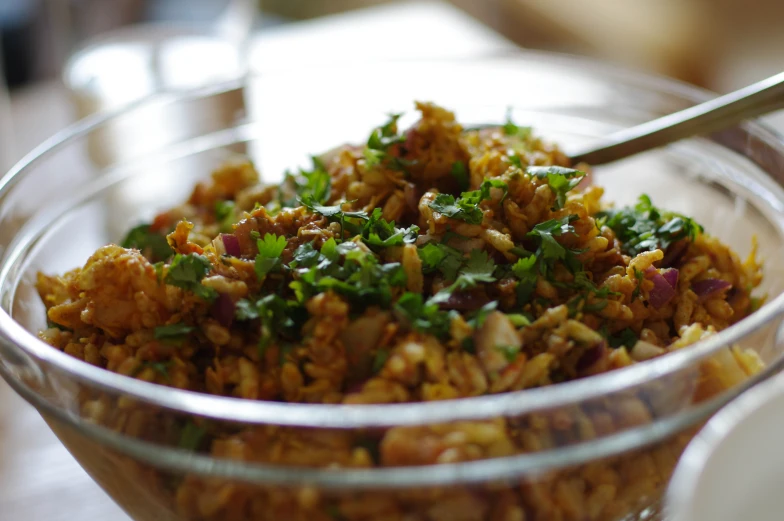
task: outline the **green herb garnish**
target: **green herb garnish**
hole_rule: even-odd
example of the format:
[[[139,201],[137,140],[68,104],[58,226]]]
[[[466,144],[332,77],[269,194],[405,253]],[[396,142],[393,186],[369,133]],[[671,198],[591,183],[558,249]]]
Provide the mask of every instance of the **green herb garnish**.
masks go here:
[[[272,271],[280,265],[280,257],[287,244],[286,237],[267,233],[263,239],[257,239],[258,254],[256,255],[254,267],[257,276],[260,281],[264,279],[269,272]]]
[[[567,194],[579,184],[585,176],[585,173],[574,169],[557,166],[529,166],[526,170],[528,174],[539,179],[546,179],[551,189],[556,194],[556,201],[554,209],[561,209],[565,205]]]
[[[194,451],[198,450],[201,447],[206,435],[206,430],[204,427],[198,426],[190,420],[184,426],[181,431],[178,447],[185,450]]]
[[[470,183],[467,167],[462,161],[457,161],[452,164],[451,173],[457,184],[458,188],[461,192],[468,190]]]
[[[196,330],[197,328],[181,323],[156,327],[154,330],[154,338],[168,343],[181,344],[187,336],[189,334]]]
[[[682,240],[694,241],[703,231],[703,227],[692,219],[676,213],[661,210],[653,206],[650,198],[646,195],[641,195],[636,206],[602,212],[596,215],[600,223],[611,228],[621,243],[621,250],[628,255],[635,256],[642,252],[660,249],[664,250],[673,243]]]
[[[171,285],[193,292],[197,296],[208,301],[212,301],[217,297],[217,293],[214,289],[204,286],[199,282],[208,274],[212,267],[208,259],[202,255],[194,254],[183,255],[178,253],[172,261],[164,279],[165,283]]]
[[[236,205],[234,201],[228,200],[220,200],[215,202],[215,210],[216,220],[219,225],[220,232],[226,233],[230,233],[236,220]]]
[[[121,246],[125,248],[134,248],[140,250],[144,256],[148,258],[151,262],[163,261],[171,257],[174,252],[169,245],[165,236],[150,230],[150,224],[142,224],[131,229],[121,243]]]

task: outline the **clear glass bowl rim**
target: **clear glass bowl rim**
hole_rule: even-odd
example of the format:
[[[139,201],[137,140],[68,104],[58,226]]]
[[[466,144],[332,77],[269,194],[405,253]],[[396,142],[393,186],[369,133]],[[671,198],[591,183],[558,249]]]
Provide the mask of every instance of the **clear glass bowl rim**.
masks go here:
[[[22,327],[4,309],[0,309],[0,341],[11,351],[40,362],[90,387],[125,396],[174,411],[222,421],[318,428],[351,428],[417,425],[513,416],[564,406],[622,391],[691,367],[698,361],[735,342],[780,316],[784,311],[784,295],[780,295],[744,320],[689,349],[627,368],[553,386],[508,393],[437,402],[373,405],[302,404],[252,401],[169,388],[123,376],[89,365],[53,348]],[[467,472],[468,468],[496,468],[491,474],[495,479],[502,468],[521,470],[514,460],[533,462],[542,457],[541,465],[527,465],[525,470],[549,468],[641,445],[699,421],[719,407],[721,400],[713,400],[703,408],[697,407],[665,424],[664,420],[608,438],[612,445],[603,450],[586,452],[589,444],[522,456],[452,465],[441,465],[426,469],[375,469],[371,471],[294,470],[290,480],[302,480],[304,471],[313,481],[332,486],[371,486],[375,483],[391,483],[383,475],[393,476],[396,471],[406,474],[406,483],[459,482],[474,481],[485,473]],[[152,463],[190,471],[239,477],[236,469],[255,467],[254,480],[267,481],[266,466],[237,464],[191,454],[183,462],[183,451],[155,446],[116,434],[78,419],[55,407],[19,381],[11,381],[13,387],[41,410],[83,431],[97,440]],[[714,94],[682,82],[578,57],[538,51],[515,51],[470,59],[407,60],[395,63],[399,65],[407,63],[469,66],[493,60],[519,66],[527,62],[541,62],[596,73],[630,87],[641,86],[698,103],[710,98]],[[31,151],[0,179],[0,200],[8,196],[13,187],[37,162],[113,120],[153,104],[171,104],[201,98],[244,87],[248,77],[188,91],[162,92],[111,112],[90,116],[62,130]],[[756,122],[743,124],[744,129],[784,157],[784,141],[774,132]],[[275,469],[274,481],[287,482],[284,469]],[[286,69],[255,73],[261,76],[286,74]],[[10,381],[14,379],[0,364],[0,370]]]

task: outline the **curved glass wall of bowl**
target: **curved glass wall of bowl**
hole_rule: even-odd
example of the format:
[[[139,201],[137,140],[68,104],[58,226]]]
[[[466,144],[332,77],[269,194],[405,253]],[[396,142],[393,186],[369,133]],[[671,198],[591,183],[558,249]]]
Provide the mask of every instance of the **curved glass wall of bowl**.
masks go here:
[[[64,82],[71,92],[79,117],[118,109],[162,91],[178,92],[241,78],[246,72],[245,48],[254,19],[255,4],[247,0],[229,0],[224,2],[223,12],[212,25],[169,21],[123,28],[89,42],[71,57],[64,69]],[[168,143],[175,143],[210,131],[209,125],[220,120],[222,126],[230,126],[245,113],[242,91],[237,90],[208,98],[199,106],[177,111],[164,108],[164,104],[151,104],[127,117],[106,125],[101,132],[92,133],[87,143],[87,159],[96,166],[103,167],[145,154]],[[157,185],[149,185],[138,191],[129,188],[124,192],[115,194],[113,206],[123,208],[141,206],[151,191],[168,191],[175,188],[165,184],[166,175],[154,175]],[[236,144],[237,153],[245,153],[243,146]],[[154,171],[157,165],[148,165]]]
[[[101,482],[127,480],[113,490],[133,490],[147,483],[121,471],[124,456],[173,478],[189,473],[268,483],[307,483],[326,488],[379,488],[477,482],[524,476],[534,482],[543,471],[565,468],[665,440],[680,448],[678,436],[749,385],[781,369],[783,344],[776,341],[784,290],[778,265],[767,262],[765,288],[771,302],[750,318],[695,347],[609,374],[545,388],[451,402],[341,408],[242,401],[163,388],[93,368],[36,340],[32,334],[45,326],[44,310],[34,288],[36,272],[59,273],[82,264],[98,247],[119,240],[127,229],[187,196],[191,186],[233,153],[235,144],[249,144],[266,179],[275,179],[283,169],[305,161],[307,156],[346,141],[364,141],[371,128],[385,120],[387,111],[411,110],[412,99],[430,99],[455,110],[460,120],[470,125],[503,120],[509,104],[517,124],[530,125],[549,139],[567,143],[588,142],[612,129],[645,121],[684,107],[700,97],[699,91],[551,55],[525,55],[476,61],[367,65],[362,68],[366,83],[306,90],[317,70],[280,72],[254,78],[203,98],[164,97],[154,102],[162,114],[201,110],[212,98],[243,87],[272,95],[252,97],[256,104],[252,121],[205,120],[202,133],[115,158],[110,165],[91,164],[84,173],[63,159],[73,148],[81,149],[94,134],[139,114],[136,110],[82,131],[20,170],[15,186],[7,177],[0,184],[0,243],[3,247],[0,282],[0,314],[0,343],[5,377],[49,418],[61,438]],[[531,454],[455,465],[358,471],[284,469],[195,455],[114,432],[110,425],[82,419],[88,412],[78,397],[87,394],[112,404],[134,402],[168,419],[197,414],[220,424],[253,423],[351,429],[363,426],[409,425],[501,416],[523,425],[543,413],[578,421],[577,409],[613,414],[627,405],[629,396],[645,397],[651,417],[613,426],[588,440],[556,439]],[[750,250],[752,230],[761,237],[760,257],[776,260],[784,243],[784,190],[767,175],[782,175],[772,159],[784,157],[782,144],[763,130],[738,128],[739,153],[706,139],[691,140],[598,170],[596,180],[618,204],[631,203],[639,193],[650,193],[657,205],[692,215],[710,231],[745,254]],[[725,390],[706,401],[699,401],[700,365],[707,357],[726,358],[731,342],[758,351],[769,368],[752,380],[734,379]],[[113,194],[146,193],[135,205],[120,206]],[[143,508],[118,492],[113,496],[130,511]],[[356,71],[356,64],[345,71],[331,67],[328,73],[342,79]],[[417,79],[383,88],[389,77]],[[367,96],[367,84],[380,86],[380,96]],[[63,175],[50,181],[45,172],[58,167]],[[465,78],[465,91],[446,78]],[[140,512],[137,519],[153,519]]]

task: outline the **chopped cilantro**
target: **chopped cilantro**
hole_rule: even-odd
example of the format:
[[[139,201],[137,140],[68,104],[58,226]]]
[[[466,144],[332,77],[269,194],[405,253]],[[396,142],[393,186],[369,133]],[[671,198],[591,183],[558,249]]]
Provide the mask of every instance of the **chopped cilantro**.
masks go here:
[[[255,259],[254,269],[259,280],[263,280],[268,273],[277,267],[280,263],[280,257],[287,244],[286,237],[267,233],[263,239],[257,239],[258,254]]]
[[[418,249],[418,253],[425,273],[429,273],[438,269],[440,264],[447,257],[446,247],[430,242],[424,245],[423,247]]]
[[[452,164],[451,173],[457,184],[458,188],[461,192],[465,191],[470,187],[470,182],[468,172],[465,163],[457,161]]]
[[[229,233],[232,231],[232,226],[236,219],[236,205],[234,201],[228,200],[220,200],[215,202],[215,210],[216,220],[219,225],[220,232]]]
[[[200,448],[206,435],[206,430],[204,427],[198,426],[190,420],[184,426],[181,431],[178,447],[185,450],[194,451]]]
[[[369,215],[363,211],[343,211],[342,206],[350,202],[345,202],[330,206],[324,206],[317,203],[312,198],[302,198],[300,202],[310,211],[321,215],[325,217],[331,222],[338,222],[341,226],[341,235],[345,230],[354,235],[359,235],[362,230],[361,222],[369,221]]]
[[[542,179],[547,179],[549,186],[556,196],[555,209],[561,209],[565,205],[567,193],[576,187],[582,180],[585,176],[585,173],[574,169],[557,166],[528,166],[527,173],[532,176]]]
[[[406,138],[397,134],[397,123],[402,114],[391,114],[388,122],[372,131],[367,141],[363,154],[368,167],[373,167],[378,165],[388,158],[388,150],[392,145],[404,142]],[[392,166],[398,168],[406,165],[398,158],[393,158]]]
[[[277,294],[273,293],[261,298],[254,302],[247,299],[241,299],[236,303],[235,318],[240,321],[260,319],[260,333],[258,347],[260,356],[263,357],[267,349],[278,337],[282,335],[288,338],[295,338],[304,315],[300,303],[293,301],[287,301]]]
[[[405,286],[406,276],[402,266],[397,262],[381,264],[374,254],[363,251],[354,242],[346,242],[338,245],[333,239],[325,243],[319,256],[308,261],[307,266],[299,266],[293,271],[295,278],[289,285],[301,303],[318,293],[331,290],[344,296],[356,305],[378,305],[389,308],[392,300],[392,288]]]
[[[449,330],[451,322],[452,312],[442,311],[437,303],[431,299],[425,302],[421,294],[417,293],[406,292],[399,298],[394,307],[395,311],[409,324],[412,329],[425,333],[431,334],[441,339],[447,338],[449,334]]]
[[[512,120],[512,111],[510,107],[507,111],[505,124],[502,127],[504,134],[511,137],[516,137],[525,140],[529,139],[531,134],[532,129],[529,127],[522,127],[515,124]]]
[[[361,233],[363,241],[370,247],[375,249],[384,247],[399,246],[415,242],[419,231],[419,227],[413,225],[408,228],[395,228],[395,221],[389,222],[382,218],[382,212],[381,208],[375,208],[368,218],[363,227]]]
[[[461,197],[457,199],[450,194],[439,193],[435,198],[428,206],[437,212],[447,217],[464,221],[470,224],[481,224],[484,214],[477,204],[469,202]]]
[[[213,289],[202,285],[200,282],[209,272],[212,266],[207,258],[201,255],[195,254],[182,255],[177,253],[172,261],[166,274],[164,281],[167,284],[178,287],[192,292],[197,296],[205,300],[210,301],[214,300],[217,296],[217,292]]]
[[[281,207],[292,207],[296,205],[298,200],[307,198],[318,204],[324,204],[329,200],[331,193],[331,178],[322,161],[316,156],[311,157],[313,168],[309,171],[300,169],[297,176],[287,173],[283,184],[293,188],[295,196],[288,200],[280,200],[279,203]]]
[[[483,200],[489,200],[491,197],[490,190],[494,187],[503,191],[502,201],[505,198],[508,191],[508,187],[505,182],[499,179],[486,179],[481,185],[479,190],[464,192],[456,199],[450,194],[437,194],[435,200],[428,204],[430,208],[447,217],[464,221],[470,224],[481,224],[483,219],[484,215],[479,205]]]
[[[496,349],[502,353],[509,362],[514,362],[520,352],[520,348],[516,346],[506,345],[501,346],[496,346]]]
[[[439,244],[430,242],[423,247],[419,249],[419,255],[422,262],[424,273],[428,274],[437,270],[441,272],[447,281],[453,281],[457,277],[457,273],[463,263],[464,258],[462,252],[443,243]]]
[[[632,329],[626,328],[615,334],[608,336],[608,343],[610,347],[617,348],[624,346],[630,349],[634,347],[638,340],[637,336]]]
[[[639,297],[641,290],[641,286],[644,279],[644,272],[633,267],[634,271],[634,275],[637,282],[636,286],[632,293],[631,298],[632,301]]]
[[[703,231],[703,227],[698,224],[692,219],[676,213],[661,210],[653,206],[650,198],[646,195],[641,195],[636,206],[602,212],[596,215],[600,222],[611,228],[621,243],[621,250],[632,257],[642,252],[660,249],[665,249],[674,242],[685,239],[692,241]]]
[[[189,326],[183,323],[179,323],[175,324],[156,327],[154,330],[154,338],[158,340],[162,340],[169,343],[179,344],[184,340],[186,336],[197,329],[193,326]]]
[[[292,268],[310,267],[317,263],[320,255],[318,250],[315,249],[312,242],[307,242],[300,245],[294,252],[293,258],[289,265]],[[333,238],[328,239],[334,244],[335,242]],[[322,252],[327,245],[326,243],[322,247]]]
[[[163,272],[165,265],[164,261],[160,261],[153,264],[153,267],[155,271],[157,280],[159,284],[162,282],[163,274]]]
[[[495,264],[486,251],[480,250],[472,250],[468,261],[460,271],[454,283],[448,287],[443,289],[429,300],[434,303],[441,303],[446,302],[455,291],[463,291],[474,287],[481,283],[485,283],[494,282],[496,279],[493,274],[495,269]]]
[[[168,381],[170,382],[170,378],[169,369],[172,365],[172,361],[171,360],[162,362],[147,361],[142,363],[134,376],[143,369],[150,368],[162,376]]]
[[[375,355],[373,362],[372,368],[372,372],[375,374],[379,373],[383,368],[385,364],[389,357],[390,353],[385,350],[378,350]]]
[[[517,300],[518,304],[523,305],[529,301],[535,290],[538,276],[536,268],[537,258],[534,254],[526,258],[520,258],[512,267],[512,272],[519,280],[516,289]]]
[[[121,243],[121,246],[125,248],[134,248],[140,250],[144,256],[152,262],[162,261],[168,259],[174,253],[167,241],[166,237],[156,232],[150,231],[150,224],[142,224],[131,229]]]
[[[521,327],[525,327],[531,324],[532,320],[524,314],[518,314],[507,314],[507,317],[514,326],[519,328]]]

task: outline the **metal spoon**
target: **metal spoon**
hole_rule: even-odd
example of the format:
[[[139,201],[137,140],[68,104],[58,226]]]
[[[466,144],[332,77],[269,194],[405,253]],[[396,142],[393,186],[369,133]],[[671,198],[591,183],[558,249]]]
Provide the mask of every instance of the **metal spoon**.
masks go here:
[[[695,106],[612,134],[599,143],[572,153],[567,152],[573,164],[583,162],[593,165],[604,164],[686,138],[718,131],[745,120],[757,117],[784,107],[784,72],[769,78]]]

